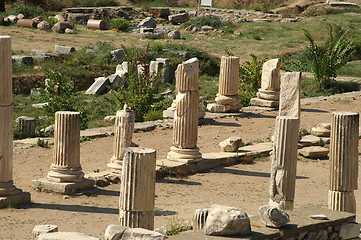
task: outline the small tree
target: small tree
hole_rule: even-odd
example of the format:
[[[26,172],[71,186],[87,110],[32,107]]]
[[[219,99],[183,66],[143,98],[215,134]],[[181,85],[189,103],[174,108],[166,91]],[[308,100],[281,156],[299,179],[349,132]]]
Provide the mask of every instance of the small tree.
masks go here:
[[[337,70],[339,69],[347,63],[352,55],[355,51],[355,47],[353,44],[352,38],[348,36],[348,31],[343,30],[339,27],[333,25],[329,25],[329,34],[327,39],[325,43],[321,46],[316,44],[313,38],[310,33],[306,30],[304,30],[304,34],[309,41],[308,53],[307,51],[306,58],[310,65],[316,81],[318,88],[322,88],[327,89],[331,88],[337,76]]]

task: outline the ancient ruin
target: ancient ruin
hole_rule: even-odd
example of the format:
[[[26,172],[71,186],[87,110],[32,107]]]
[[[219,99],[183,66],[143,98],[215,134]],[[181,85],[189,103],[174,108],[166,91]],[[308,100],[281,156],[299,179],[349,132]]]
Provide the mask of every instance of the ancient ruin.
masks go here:
[[[156,160],[156,151],[148,148],[136,148],[135,147],[126,149],[124,158],[121,178],[120,199],[120,208],[119,212],[120,216],[120,222],[122,226],[126,226],[134,228],[143,228],[153,230],[154,228],[154,210],[155,188]]]
[[[0,208],[5,208],[11,206],[18,206],[30,202],[30,193],[24,192],[15,186],[13,180],[13,143],[12,120],[13,116],[12,95],[12,80],[11,37],[7,36],[0,36],[0,109]]]
[[[251,105],[254,106],[267,107],[272,108],[276,108],[279,106],[280,82],[280,59],[271,59],[263,64],[262,72],[261,87],[257,93],[257,98],[251,98]]]
[[[301,84],[301,72],[287,72],[281,74],[281,88],[280,95],[279,112],[279,116],[289,116],[294,117],[300,119],[300,106]]]
[[[167,157],[169,160],[183,162],[196,162],[202,160],[202,156],[197,146],[198,130],[198,123],[199,87],[199,82],[198,78],[199,70],[199,64],[197,58],[193,58],[179,65],[176,72],[176,88],[178,92],[176,99],[176,104],[175,108],[173,134],[173,145]]]
[[[329,195],[328,200],[328,207],[333,210],[350,212],[352,213],[356,213],[356,202],[354,194],[354,190],[357,190],[358,186],[358,145],[359,139],[358,135],[359,127],[359,114],[350,112],[335,112],[332,119],[331,128],[330,157]]]
[[[122,160],[124,156],[124,152],[126,148],[131,146],[135,120],[135,115],[133,111],[125,104],[123,110],[117,111],[116,116],[114,130],[114,140],[113,147],[114,153],[112,157],[108,166],[112,171],[115,174],[120,176],[122,167]]]
[[[222,56],[221,61],[220,73],[219,78],[219,86],[217,95],[215,99],[216,103],[212,103],[207,105],[207,110],[211,112],[235,112],[239,111],[242,107],[239,97],[238,92],[239,78],[240,58],[232,56],[225,57],[227,56]]]
[[[270,187],[270,203],[277,202],[280,208],[286,210],[292,210],[294,206],[295,186],[297,162],[298,136],[298,118],[286,116],[278,116],[276,119],[276,128],[273,148],[273,152],[271,157],[272,161]]]

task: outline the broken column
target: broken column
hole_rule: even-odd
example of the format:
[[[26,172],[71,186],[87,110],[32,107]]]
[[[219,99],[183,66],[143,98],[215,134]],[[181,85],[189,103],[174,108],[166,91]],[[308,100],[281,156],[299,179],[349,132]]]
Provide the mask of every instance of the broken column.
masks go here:
[[[156,151],[152,149],[146,148],[131,147],[126,149],[124,156],[121,179],[120,198],[120,208],[119,212],[121,225],[133,228],[145,228],[150,230],[154,230],[154,213],[155,189],[156,167]]]
[[[134,127],[135,121],[135,115],[133,111],[125,104],[123,110],[117,111],[116,115],[114,131],[114,142],[113,147],[114,153],[108,165],[111,168],[112,172],[118,176],[120,176],[122,167],[122,161],[124,156],[124,152],[126,148],[131,146]]]
[[[173,131],[173,144],[167,157],[170,160],[187,163],[192,162],[197,162],[202,160],[202,156],[197,146],[198,130],[198,118],[199,96],[199,82],[198,78],[199,72],[199,63],[197,58],[193,58],[178,65],[176,73],[176,86],[178,93],[175,100],[175,107]]]
[[[278,116],[276,119],[276,126],[275,137],[273,147],[271,172],[270,189],[270,203],[277,203],[281,209],[288,210],[292,210],[294,203],[296,173],[297,160],[298,140],[298,118],[286,116]]]
[[[94,181],[89,179],[84,178],[84,174],[80,162],[80,112],[63,111],[55,112],[54,148],[54,161],[51,165],[50,170],[47,175],[47,179],[33,180],[33,187],[39,190],[52,191],[66,194],[73,193],[77,190],[94,187]]]
[[[221,64],[219,80],[219,87],[217,95],[215,99],[216,103],[206,105],[209,112],[238,112],[242,108],[239,97],[238,93],[239,70],[240,66],[238,57],[230,56],[222,56],[221,60]]]
[[[350,212],[352,213],[356,213],[356,202],[354,194],[354,190],[357,190],[358,186],[358,149],[359,135],[358,137],[359,129],[359,114],[350,112],[334,112],[331,125],[330,154],[329,152],[330,160],[329,193],[328,202],[328,207],[333,210]]]
[[[280,80],[280,59],[272,59],[267,61],[263,64],[261,80],[261,88],[258,90],[256,98],[252,98],[250,103],[254,106],[266,107],[273,108],[277,108],[279,105]]]
[[[289,116],[293,117],[300,118],[300,106],[301,84],[301,72],[286,72],[281,74],[281,89],[280,93],[279,112],[279,116]]]
[[[12,54],[11,49],[11,36],[0,36],[0,110],[0,208],[5,208],[10,206],[15,207],[22,204],[30,202],[30,193],[24,192],[13,184],[13,140],[12,123],[13,117],[12,94],[12,62],[11,58]]]

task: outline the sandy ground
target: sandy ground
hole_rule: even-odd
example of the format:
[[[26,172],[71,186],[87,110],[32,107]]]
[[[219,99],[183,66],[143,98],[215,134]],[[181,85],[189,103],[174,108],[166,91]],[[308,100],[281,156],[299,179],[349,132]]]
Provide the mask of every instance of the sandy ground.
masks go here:
[[[60,231],[78,231],[95,236],[102,235],[107,225],[118,223],[118,215],[119,185],[112,185],[76,196],[67,197],[57,194],[38,192],[31,189],[31,180],[46,176],[52,161],[53,148],[45,149],[38,147],[25,148],[15,147],[14,152],[14,181],[17,186],[31,193],[32,202],[26,209],[6,209],[0,210],[0,239],[29,239],[34,226],[38,224],[53,224],[58,225]],[[213,204],[222,204],[241,208],[251,215],[257,214],[258,207],[268,202],[270,162],[269,158],[262,158],[257,160],[252,164],[241,164],[228,167],[214,169],[193,175],[183,179],[170,179],[158,180],[156,184],[156,197],[155,204],[156,208],[155,227],[170,226],[170,224],[190,220],[195,209],[199,208],[208,207]],[[264,141],[268,139],[274,130],[275,112],[267,112],[247,118],[227,118],[219,119],[211,124],[199,126],[199,146],[202,153],[219,151],[218,143],[224,139],[233,136],[241,136],[245,142],[254,141]],[[295,205],[297,207],[308,205],[327,207],[328,171],[328,160],[308,160],[300,157],[298,163]],[[314,103],[302,107],[301,128],[309,129],[320,122],[330,122],[332,111],[350,111],[361,112],[361,98],[359,93],[355,98],[342,98]],[[85,172],[91,172],[95,170],[107,170],[106,165],[112,154],[112,147],[113,137],[107,137],[81,143],[81,163]],[[133,140],[141,146],[157,149],[157,159],[164,159],[171,145],[172,137],[172,130],[157,130],[146,133],[135,133]],[[355,194],[358,202],[361,203],[361,192],[356,190]],[[357,215],[361,216],[361,210],[359,206]]]

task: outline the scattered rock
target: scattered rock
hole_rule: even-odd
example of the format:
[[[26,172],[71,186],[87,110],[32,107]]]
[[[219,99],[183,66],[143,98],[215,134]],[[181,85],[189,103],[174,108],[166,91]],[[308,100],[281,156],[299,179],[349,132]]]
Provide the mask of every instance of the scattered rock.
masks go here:
[[[10,22],[12,23],[16,23],[18,20],[17,16],[13,15],[10,15],[7,17]]]
[[[19,19],[16,24],[18,25],[16,26],[31,28],[35,28],[37,27],[37,23],[34,21],[30,19]]]
[[[17,16],[18,19],[20,20],[25,18],[25,15],[21,13],[20,12]]]
[[[39,22],[37,26],[37,28],[41,30],[46,30],[51,28],[49,27],[51,27],[49,22],[45,21],[41,21],[43,22]]]
[[[201,29],[203,31],[211,31],[215,29],[211,26],[205,25],[206,26],[202,26]]]
[[[111,224],[113,225],[108,225],[108,226],[105,231],[104,238],[104,240],[121,240],[124,233],[130,227],[115,225]]]
[[[73,29],[73,24],[69,22],[58,22],[52,27],[52,31],[55,32],[59,33],[64,32],[66,31],[64,30],[68,28]]]
[[[204,229],[205,224],[208,216],[208,209],[196,209],[193,218],[193,231],[198,231]]]
[[[189,17],[188,13],[179,13],[181,14],[169,15],[168,18],[169,22],[170,22],[174,25],[178,25],[183,23],[189,21]]]
[[[313,219],[320,220],[329,220],[329,219],[326,215],[322,214],[317,214],[315,215],[310,215],[309,217]]]
[[[137,25],[140,27],[155,28],[156,26],[156,20],[152,17],[148,17],[144,19]]]
[[[208,216],[205,225],[204,229],[204,233],[207,235],[226,236],[230,236],[247,235],[251,233],[251,229],[250,222],[249,218],[246,212],[236,208],[219,205],[213,205],[208,211]]]
[[[74,47],[66,46],[59,45],[55,45],[54,49],[54,53],[60,54],[64,54],[66,55],[70,54],[75,51],[75,48]]]
[[[70,28],[66,28],[65,31],[66,34],[73,34],[74,32],[74,30]]]
[[[273,227],[278,228],[283,226],[290,222],[289,215],[283,210],[279,208],[277,204],[270,204],[272,205],[261,206],[259,209],[259,214],[260,216],[262,221],[269,227]]]
[[[170,14],[170,9],[168,8],[156,7],[152,7],[154,8],[150,8],[149,13],[153,15],[155,17],[159,17],[167,19]]]
[[[137,240],[135,239],[150,240],[162,240],[164,239],[164,235],[154,231],[146,230],[148,229],[136,228],[130,228],[126,230],[125,231],[122,238],[122,239],[126,239],[133,240],[131,239]]]
[[[14,62],[24,64],[29,64],[29,65],[33,64],[33,57],[31,56],[17,55],[13,55],[12,58],[12,62]]]
[[[331,128],[331,124],[329,123],[320,123],[315,126],[317,127],[313,127],[311,130],[311,135],[313,135],[319,137],[330,137]]]
[[[45,135],[50,136],[48,135],[53,135],[54,133],[55,125],[53,125],[55,124],[51,125],[47,127],[46,127],[44,131]]]
[[[181,38],[181,34],[180,31],[179,31],[175,30],[177,31],[172,31],[168,33],[168,37],[171,39],[180,39]]]
[[[235,136],[233,136],[225,140],[220,143],[219,144],[219,145],[223,152],[235,152],[237,151],[239,147],[241,147],[243,143],[241,137]]]
[[[116,49],[110,52],[112,57],[112,60],[120,60],[124,58],[125,54],[123,49]]]
[[[77,240],[100,240],[97,238],[86,235],[82,233],[74,232],[52,232],[50,233],[43,233],[39,235],[38,240],[64,240],[68,239]]]
[[[108,89],[106,88],[110,85],[110,81],[109,78],[103,77],[99,77],[97,78],[96,78],[93,84],[89,87],[85,93],[85,94],[90,95],[99,95],[105,93]]]
[[[34,227],[32,233],[32,239],[35,240],[39,235],[43,233],[58,232],[58,226],[54,225],[38,225]]]
[[[318,146],[312,146],[310,147],[306,147],[299,150],[299,154],[307,158],[324,158],[328,156],[329,150],[330,149]]]

